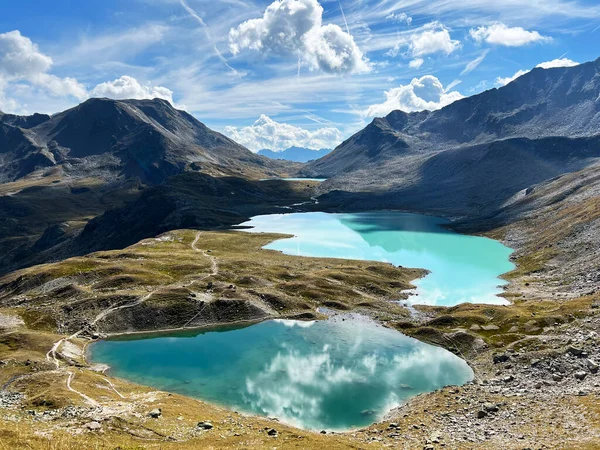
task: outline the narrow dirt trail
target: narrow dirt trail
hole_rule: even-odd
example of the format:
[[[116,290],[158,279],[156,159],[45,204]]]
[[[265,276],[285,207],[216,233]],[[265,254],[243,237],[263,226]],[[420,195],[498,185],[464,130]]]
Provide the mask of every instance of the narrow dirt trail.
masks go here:
[[[146,301],[160,289],[178,287],[188,287],[212,276],[216,276],[219,272],[219,267],[216,258],[196,246],[202,234],[200,230],[196,235],[191,245],[192,250],[200,253],[210,261],[211,270],[209,274],[192,280],[186,283],[176,283],[166,286],[162,286],[140,297],[132,303],[117,306],[108,308],[100,312],[92,321],[90,325],[95,325],[102,320],[116,311],[136,306]],[[54,364],[57,371],[67,374],[66,385],[68,390],[81,396],[89,404],[95,406],[99,406],[99,402],[71,387],[71,383],[75,376],[74,372],[62,368],[57,354],[64,343],[79,336],[85,330],[82,329],[67,337],[62,338],[54,343],[51,348],[46,354],[46,360]],[[105,379],[113,391],[122,398],[125,398],[108,379]],[[202,311],[202,310],[187,322],[184,328],[196,318]]]
[[[91,325],[95,325],[100,321],[116,311],[133,307],[138,305],[146,301],[154,295],[159,289],[188,287],[209,277],[217,275],[219,271],[218,263],[213,256],[209,255],[204,251],[196,247],[202,233],[200,230],[196,235],[191,245],[191,247],[194,251],[202,253],[205,257],[209,259],[211,264],[211,273],[202,277],[194,279],[186,283],[176,283],[169,285],[160,287],[139,298],[135,302],[109,308],[99,313],[91,323]]]
[[[100,405],[97,401],[77,390],[71,387],[71,383],[75,376],[74,372],[70,371],[67,371],[68,376],[66,382],[66,386],[68,390],[75,393],[79,395],[88,403],[93,406],[100,406]]]
[[[123,399],[127,398],[126,397],[118,391],[112,382],[106,378],[104,378],[104,381],[108,382],[107,383],[116,394]]]
[[[205,251],[197,247],[197,244],[202,234],[202,231],[199,231],[191,245],[191,248],[197,252],[201,253],[210,260],[211,264],[211,274],[197,281],[201,281],[203,279],[208,278],[208,276],[216,276],[219,272],[219,268],[218,263],[215,257],[209,254]]]
[[[64,342],[68,341],[77,337],[83,330],[81,330],[68,337],[61,339],[53,344],[52,348],[46,353],[46,360],[55,364],[57,370],[60,368],[60,360],[55,356],[60,347]]]
[[[116,307],[112,307],[108,309],[103,311],[97,315],[91,323],[91,325],[95,325],[101,320],[118,310],[130,308],[138,305],[144,302],[150,298],[158,289],[156,289],[145,295],[138,298],[135,302],[122,305]]]
[[[209,254],[204,250],[198,248],[197,244],[202,234],[202,231],[198,231],[196,235],[194,240],[191,245],[191,248],[197,252],[202,253],[205,257],[209,259],[211,264],[211,273],[207,275],[193,281],[192,284],[198,282],[202,281],[212,276],[216,276],[219,272],[219,268],[218,263],[215,257]],[[184,324],[183,328],[187,327],[204,311],[206,304],[213,297],[209,294],[204,294],[205,302],[201,310],[189,320]]]

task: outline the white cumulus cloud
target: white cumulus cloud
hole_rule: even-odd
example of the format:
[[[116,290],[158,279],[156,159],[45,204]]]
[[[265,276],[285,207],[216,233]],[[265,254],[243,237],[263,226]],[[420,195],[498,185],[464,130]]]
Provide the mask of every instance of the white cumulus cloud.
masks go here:
[[[442,24],[438,22],[428,23],[418,31],[401,40],[391,49],[385,55],[394,57],[402,53],[403,58],[412,58],[410,68],[417,68],[421,66],[423,62],[423,56],[431,55],[437,53],[449,55],[462,47],[460,41],[452,39],[449,30]],[[406,49],[403,53],[400,51]]]
[[[415,34],[410,37],[409,49],[410,53],[413,57],[417,57],[437,53],[443,53],[448,55],[459,49],[461,45],[459,40],[452,40],[448,29],[440,23],[435,22],[426,26],[423,32]]]
[[[496,85],[503,86],[504,86],[510,83],[516,79],[530,72],[529,70],[518,70],[514,75],[506,77],[497,77],[496,80]]]
[[[580,63],[574,61],[567,58],[561,58],[541,63],[536,66],[538,68],[548,69],[562,67],[573,67],[579,65]]]
[[[328,73],[362,73],[371,70],[368,62],[350,34],[342,30],[338,25],[330,24],[323,26],[322,21],[323,9],[317,0],[277,0],[267,7],[262,17],[246,21],[229,31],[229,45],[231,53],[235,55],[246,49],[253,50],[265,55],[293,56],[313,70],[319,69]]]
[[[251,126],[243,127],[228,126],[224,128],[223,132],[237,142],[256,152],[262,149],[270,149],[276,151],[281,151],[293,146],[303,147],[312,149],[333,148],[339,144],[343,139],[342,134],[336,127],[326,127],[317,129],[312,131],[289,124],[277,122],[265,115],[261,115]]]
[[[528,31],[521,27],[509,27],[503,23],[498,22],[488,26],[483,26],[470,30],[470,35],[477,43],[485,42],[496,45],[501,45],[511,47],[518,47],[537,42],[549,42],[553,38],[545,36],[536,31]]]
[[[395,110],[401,110],[407,112],[426,110],[437,110],[465,97],[457,91],[453,91],[443,86],[439,79],[432,75],[427,75],[420,78],[415,78],[407,85],[402,85],[396,88],[391,89],[385,92],[386,100],[380,104],[371,105],[364,113],[365,116],[384,116]]]
[[[43,89],[53,96],[71,96],[81,100],[88,96],[85,87],[74,78],[61,78],[49,73],[53,62],[51,57],[41,52],[36,44],[17,30],[0,34],[0,77],[4,80],[3,84],[6,88],[10,82],[24,81]]]
[[[423,65],[424,61],[422,58],[417,58],[415,59],[410,61],[409,63],[409,67],[413,69],[418,69]]]
[[[574,61],[567,58],[563,58],[557,59],[551,61],[543,62],[537,65],[536,68],[549,69],[553,68],[566,67],[573,67],[579,65],[579,63]],[[530,72],[530,70],[518,70],[514,75],[507,77],[496,77],[496,85],[500,86],[504,86],[515,80],[520,77]]]
[[[140,84],[138,80],[130,76],[125,75],[117,79],[99,84],[89,93],[93,97],[105,97],[115,99],[147,99],[160,98],[168,101],[173,104],[173,92],[168,88],[161,86],[153,86],[149,84],[145,85]]]

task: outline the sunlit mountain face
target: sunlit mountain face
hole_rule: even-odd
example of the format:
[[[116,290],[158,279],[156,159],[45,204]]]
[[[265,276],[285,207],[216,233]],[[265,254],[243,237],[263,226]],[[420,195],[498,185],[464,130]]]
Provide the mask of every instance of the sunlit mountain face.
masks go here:
[[[333,148],[373,119],[399,109],[404,111],[435,110],[464,97],[504,85],[536,67],[547,68],[570,66],[597,58],[600,7],[595,0],[551,0],[540,2],[466,0],[461,2],[415,0],[407,3],[389,0],[333,1],[301,0],[208,2],[203,0],[90,1],[76,4],[35,0],[25,3],[4,2],[0,16],[0,110],[7,114],[57,113],[91,97],[139,99],[163,98],[255,152],[264,149],[281,151],[294,146],[312,149]]]

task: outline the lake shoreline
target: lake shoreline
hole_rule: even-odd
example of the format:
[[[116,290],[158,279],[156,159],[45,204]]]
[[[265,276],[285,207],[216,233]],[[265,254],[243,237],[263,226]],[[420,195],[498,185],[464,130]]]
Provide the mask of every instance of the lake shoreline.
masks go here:
[[[351,447],[378,448],[382,445],[398,445],[403,441],[405,448],[415,448],[442,442],[451,447],[512,448],[543,444],[552,449],[556,442],[581,443],[581,448],[585,448],[590,428],[594,426],[594,400],[599,394],[593,383],[598,378],[583,366],[587,375],[582,382],[572,376],[579,364],[585,364],[585,359],[573,359],[567,351],[568,343],[587,352],[590,359],[599,361],[598,339],[588,341],[579,337],[579,330],[599,330],[600,326],[594,296],[574,300],[510,298],[509,306],[461,305],[454,307],[417,307],[423,313],[419,321],[407,316],[379,317],[381,322],[425,342],[433,343],[463,355],[477,373],[477,380],[462,387],[451,387],[414,398],[383,421],[353,432],[322,435],[293,429],[274,421],[237,415],[185,397],[160,393],[114,379],[117,389],[128,397],[134,391],[137,400],[126,400],[124,404],[136,409],[141,418],[156,404],[163,406],[162,430],[168,434],[171,426],[186,424],[191,431],[195,426],[194,419],[177,422],[176,417],[188,409],[196,420],[210,418],[231,445],[241,442],[232,427],[244,424],[258,424],[276,429],[279,433],[278,444],[284,448],[297,444],[296,436],[302,436],[306,448],[347,448]],[[77,369],[78,389],[95,396],[103,392],[91,388],[103,380],[85,369]],[[562,399],[560,413],[565,421],[577,418],[577,426],[569,430],[553,426],[557,397]],[[249,429],[241,434],[257,440],[255,445],[273,445],[273,437]],[[33,349],[26,354],[35,367],[45,367],[44,356],[52,341],[38,354]],[[541,348],[536,350],[537,337],[547,321],[554,324],[557,316],[563,320],[544,332],[539,339],[551,339]],[[554,381],[552,365],[555,360],[569,368],[560,381]],[[103,426],[116,442],[130,443],[121,432],[112,430],[101,420]],[[192,434],[179,437],[190,442],[215,442],[208,433],[198,441],[198,436]],[[511,277],[511,286],[525,284],[523,267],[517,259],[519,273],[516,279]],[[24,370],[23,363],[9,363],[9,371]],[[51,389],[58,392],[64,380],[61,376]],[[61,359],[61,371],[71,366],[68,359]],[[82,423],[67,420],[65,426],[78,428]],[[130,417],[127,411],[113,410],[113,415]],[[530,250],[520,244],[515,247],[520,255]],[[484,330],[482,326],[493,322],[499,329]],[[142,419],[143,426],[157,426],[151,419]],[[37,331],[16,331],[31,333],[38,338],[45,336]],[[521,424],[517,427],[511,425],[516,417]],[[81,417],[97,419],[88,412]],[[49,379],[60,374],[48,372]],[[35,383],[30,382],[24,386],[37,387]],[[371,309],[374,315],[380,315],[377,309]],[[124,402],[117,395],[113,401]],[[581,422],[581,414],[585,415],[587,421]],[[21,422],[25,433],[27,422]],[[484,409],[489,402],[491,411]],[[86,440],[94,436],[86,433]],[[48,365],[46,371],[55,368]]]
[[[399,398],[393,402],[405,403],[414,395],[435,390],[449,384],[460,385],[471,380],[474,374],[466,362],[437,346],[430,346],[382,325],[370,317],[350,312],[332,314],[325,320],[306,322],[278,319],[266,321],[247,327],[235,328],[228,326],[194,334],[170,333],[148,339],[106,340],[95,343],[93,348],[87,347],[91,363],[111,366],[111,374],[119,378],[190,396],[228,408],[277,418],[283,422],[309,430],[323,429],[344,432],[374,423],[364,411],[372,411],[373,415],[383,417],[393,408],[388,397]],[[279,409],[284,397],[296,413],[291,414]],[[303,381],[297,380],[295,374],[299,365],[308,370]],[[278,372],[265,372],[265,367],[279,366]],[[347,398],[355,399],[343,409],[339,406]],[[390,376],[401,380],[400,384],[388,382]],[[310,398],[311,407],[299,408]],[[228,355],[226,365],[221,356],[223,351]],[[148,364],[134,363],[139,359],[146,360]],[[350,359],[344,358],[348,351],[354,356]],[[366,379],[373,380],[364,385]],[[335,381],[339,376],[341,384]],[[238,373],[244,374],[240,380]]]

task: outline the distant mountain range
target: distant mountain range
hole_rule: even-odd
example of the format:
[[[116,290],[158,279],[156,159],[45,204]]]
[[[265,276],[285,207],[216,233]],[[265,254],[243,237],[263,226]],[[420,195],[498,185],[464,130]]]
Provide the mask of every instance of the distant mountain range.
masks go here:
[[[260,150],[257,154],[273,159],[278,159],[304,163],[318,159],[330,153],[333,149],[326,149],[314,150],[306,148],[293,146],[285,150],[277,152],[267,149]]]
[[[440,110],[409,113],[395,111],[383,118],[376,118],[364,129],[351,137],[326,156],[310,163],[303,169],[303,175],[330,179],[320,187],[333,204],[351,207],[367,206],[403,208],[454,215],[478,215],[491,213],[501,207],[514,194],[535,184],[588,166],[600,157],[600,60],[568,68],[535,69],[504,87],[490,90],[456,102]]]
[[[38,114],[25,117],[0,113],[0,182],[13,181],[37,171],[60,166],[67,176],[91,176],[107,178],[126,178],[135,177],[149,184],[160,183],[168,177],[189,170],[224,175],[260,176],[271,172],[275,174],[286,168],[283,164],[255,154],[223,135],[210,129],[186,112],[177,110],[168,102],[160,99],[148,100],[115,100],[94,98],[52,117]]]

